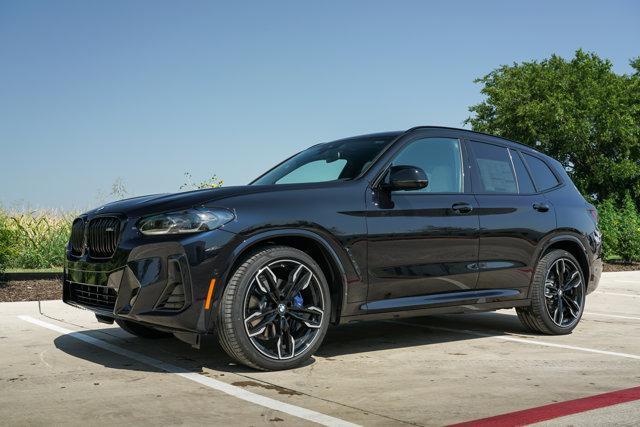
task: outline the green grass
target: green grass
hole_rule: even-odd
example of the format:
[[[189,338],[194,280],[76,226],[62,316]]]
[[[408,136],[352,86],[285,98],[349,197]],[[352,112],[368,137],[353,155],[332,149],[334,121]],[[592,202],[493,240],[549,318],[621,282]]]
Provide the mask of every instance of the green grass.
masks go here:
[[[58,268],[54,268],[33,269],[13,268],[8,268],[4,271],[7,273],[62,273],[63,271],[62,267]]]

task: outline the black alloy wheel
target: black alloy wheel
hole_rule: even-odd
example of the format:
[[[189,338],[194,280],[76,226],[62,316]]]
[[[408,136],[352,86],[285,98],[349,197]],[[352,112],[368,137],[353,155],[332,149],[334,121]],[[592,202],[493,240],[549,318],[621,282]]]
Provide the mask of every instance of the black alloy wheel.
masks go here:
[[[294,248],[277,246],[262,249],[243,262],[233,275],[222,297],[218,329],[221,344],[228,354],[240,362],[249,366],[268,370],[287,369],[298,365],[310,357],[320,344],[328,327],[330,312],[329,290],[324,274],[316,262],[307,254]]]
[[[516,310],[519,318],[524,325],[533,332],[548,334],[568,334],[576,327],[580,320],[584,310],[586,291],[586,284],[583,271],[579,263],[572,254],[564,250],[556,249],[545,254],[539,261],[533,275],[530,292],[531,305],[527,307],[518,307]]]
[[[298,261],[287,259],[272,262],[259,269],[253,279],[245,299],[244,322],[246,332],[255,348],[266,356],[275,359],[289,359],[305,350],[313,342],[321,327],[324,314],[322,288],[310,268]]]
[[[582,277],[579,267],[570,259],[562,257],[556,260],[549,268],[545,282],[544,293],[547,312],[555,324],[560,327],[569,327],[574,323],[578,321],[582,312],[582,307],[584,300],[582,281]]]

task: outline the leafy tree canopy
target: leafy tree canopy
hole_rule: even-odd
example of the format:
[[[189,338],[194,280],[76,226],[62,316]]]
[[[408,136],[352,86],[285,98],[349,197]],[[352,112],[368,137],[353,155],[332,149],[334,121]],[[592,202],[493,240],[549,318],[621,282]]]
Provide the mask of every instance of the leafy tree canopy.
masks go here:
[[[636,203],[640,203],[640,57],[629,61],[635,72],[630,75],[619,75],[613,72],[611,62],[600,58],[595,54],[578,50],[570,61],[554,55],[548,59],[502,66],[475,81],[483,85],[481,92],[486,96],[485,100],[468,108],[474,115],[465,121],[475,130],[505,137],[534,147],[561,161],[582,193],[596,202],[611,197],[621,201],[626,193],[630,193]]]

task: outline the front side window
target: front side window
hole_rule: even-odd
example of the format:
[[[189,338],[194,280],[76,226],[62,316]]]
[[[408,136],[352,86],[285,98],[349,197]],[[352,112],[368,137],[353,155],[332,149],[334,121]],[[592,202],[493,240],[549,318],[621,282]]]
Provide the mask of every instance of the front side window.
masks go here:
[[[393,161],[393,166],[406,165],[420,167],[426,173],[428,180],[427,187],[413,192],[440,193],[463,193],[463,185],[462,160],[460,140],[451,138],[422,138],[409,143],[397,156]]]
[[[473,142],[473,150],[475,155],[478,173],[480,180],[481,187],[480,192],[485,193],[517,193],[518,191],[511,160],[507,148],[491,144],[477,142]]]
[[[534,156],[524,153],[524,156],[527,163],[532,174],[535,184],[539,191],[543,191],[557,186],[559,183],[556,177],[545,162]]]
[[[296,183],[312,183],[354,179],[364,172],[375,159],[393,140],[396,136],[374,137],[369,136],[352,138],[316,145],[295,155],[266,173],[251,183],[251,185],[291,184]]]

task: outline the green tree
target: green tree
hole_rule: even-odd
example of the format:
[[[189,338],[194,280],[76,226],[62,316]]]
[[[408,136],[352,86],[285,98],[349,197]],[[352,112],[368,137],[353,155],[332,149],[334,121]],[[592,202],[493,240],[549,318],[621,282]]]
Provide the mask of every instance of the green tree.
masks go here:
[[[640,57],[630,61],[635,71],[632,75],[620,75],[613,72],[611,61],[600,59],[597,55],[578,50],[570,61],[555,55],[540,62],[534,61],[502,66],[475,81],[483,85],[481,92],[487,98],[468,109],[474,114],[465,121],[475,130],[498,135],[532,146],[561,161],[582,193],[597,203],[611,196],[620,203],[628,191],[640,205]]]

